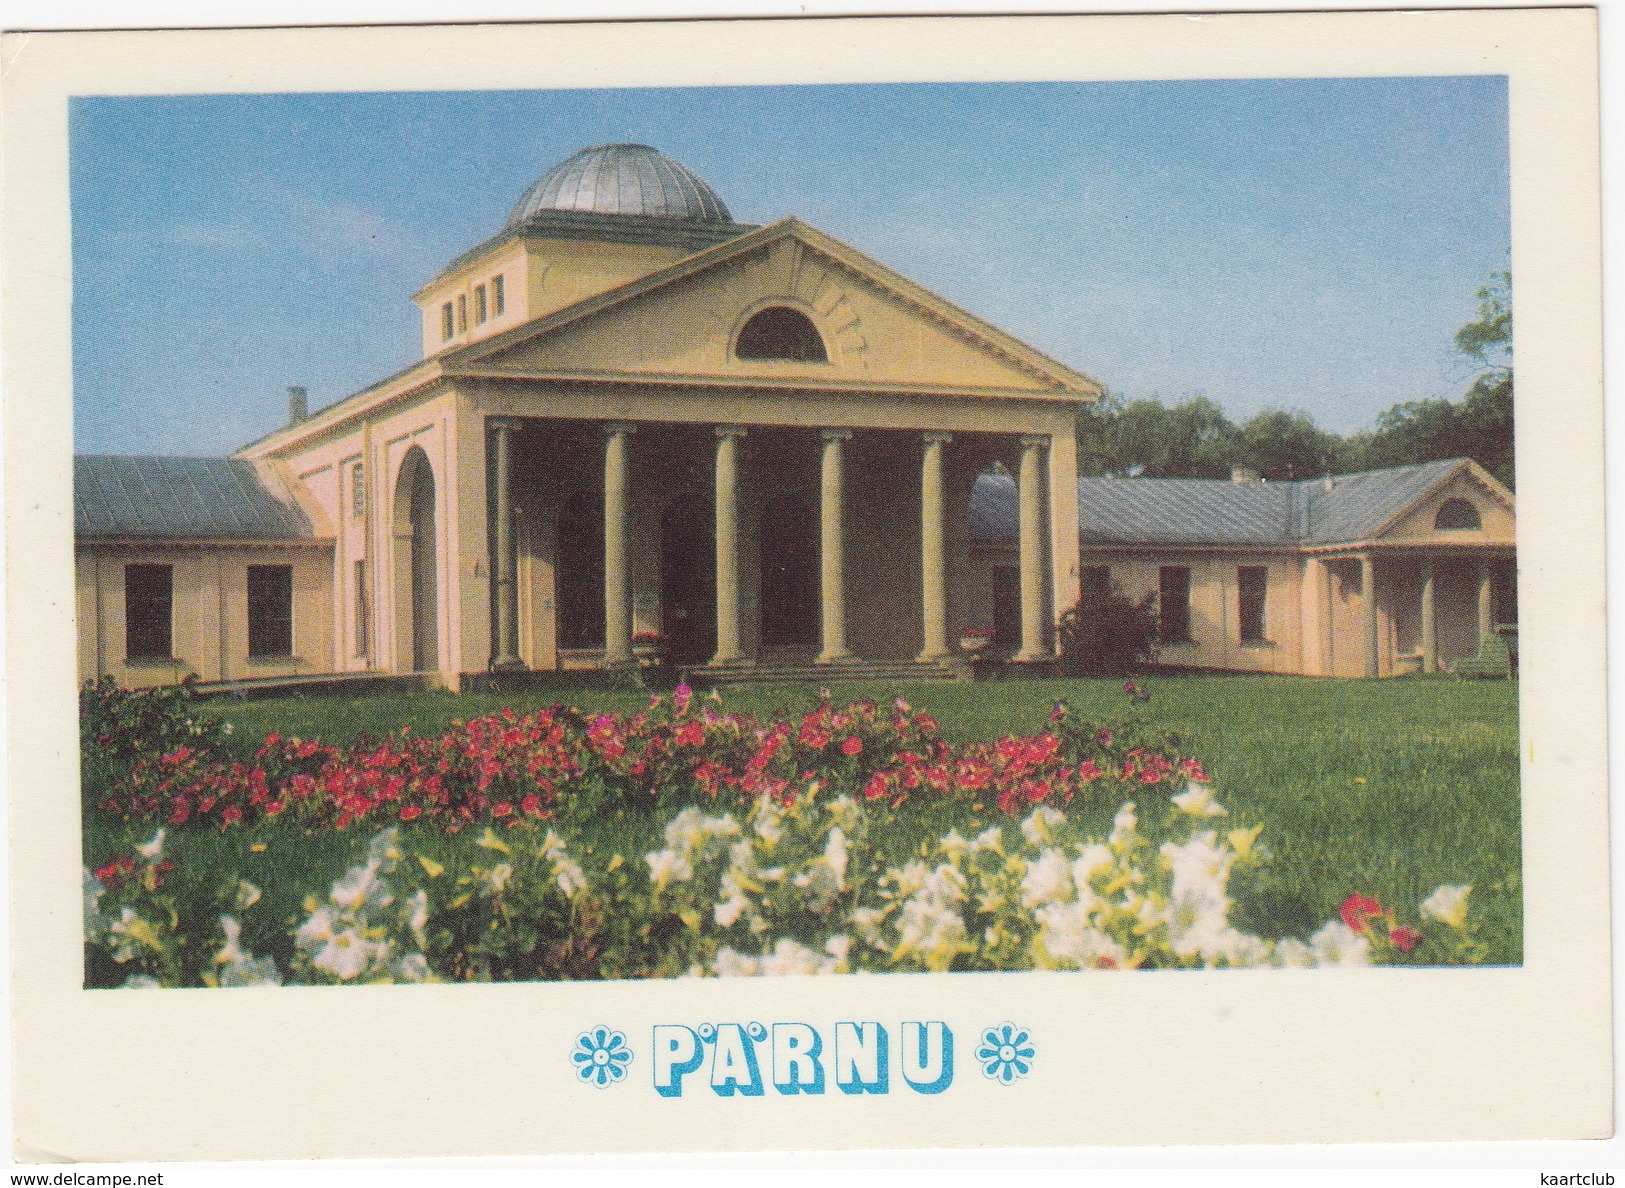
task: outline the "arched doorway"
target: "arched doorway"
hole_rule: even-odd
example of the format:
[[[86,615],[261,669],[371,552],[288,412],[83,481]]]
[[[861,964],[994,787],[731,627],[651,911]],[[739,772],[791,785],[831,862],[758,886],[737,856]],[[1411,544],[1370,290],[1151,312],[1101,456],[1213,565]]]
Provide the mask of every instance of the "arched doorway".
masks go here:
[[[408,638],[401,640],[401,653],[410,655],[413,672],[427,672],[439,670],[437,534],[435,484],[432,468],[424,451],[414,445],[404,457],[397,477],[395,504],[397,586],[399,610],[407,612],[399,626]]]
[[[716,653],[715,524],[711,508],[681,498],[673,503],[661,521],[661,602],[662,630],[669,659],[675,664],[704,664]]]
[[[763,648],[809,645],[816,645],[819,637],[818,609],[819,581],[817,552],[818,522],[803,501],[795,496],[780,495],[768,502],[763,511],[760,525],[761,587],[761,636]]]
[[[601,501],[586,495],[578,495],[567,500],[560,509],[557,534],[556,565],[556,618],[558,647],[567,650],[603,648],[605,639],[603,511]]]

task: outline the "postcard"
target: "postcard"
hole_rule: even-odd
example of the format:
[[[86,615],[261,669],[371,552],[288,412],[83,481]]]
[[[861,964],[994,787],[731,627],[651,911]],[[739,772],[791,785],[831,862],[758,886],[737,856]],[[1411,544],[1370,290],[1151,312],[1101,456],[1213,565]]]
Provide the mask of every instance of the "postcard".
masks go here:
[[[1612,1132],[1602,506],[1596,15],[1587,9],[1212,16],[923,18],[18,34],[5,41],[5,384],[17,1159],[131,1161],[811,1149],[1599,1138]]]

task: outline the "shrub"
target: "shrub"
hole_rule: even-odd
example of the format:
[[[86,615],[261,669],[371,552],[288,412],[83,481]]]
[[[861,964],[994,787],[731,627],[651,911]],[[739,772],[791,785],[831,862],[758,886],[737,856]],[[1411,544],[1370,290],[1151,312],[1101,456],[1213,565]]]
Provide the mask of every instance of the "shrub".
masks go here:
[[[1058,627],[1061,646],[1061,666],[1065,675],[1086,676],[1123,676],[1155,657],[1159,624],[1156,606],[1156,594],[1148,595],[1137,603],[1126,597],[1113,582],[1104,595],[1090,600],[1087,606],[1081,602],[1062,616]]]
[[[222,725],[198,712],[192,677],[177,685],[138,691],[123,689],[111,676],[83,685],[79,693],[79,710],[82,790],[87,804],[110,790],[141,782],[144,773],[168,756],[179,756],[183,760],[210,755],[232,731],[229,724]]]

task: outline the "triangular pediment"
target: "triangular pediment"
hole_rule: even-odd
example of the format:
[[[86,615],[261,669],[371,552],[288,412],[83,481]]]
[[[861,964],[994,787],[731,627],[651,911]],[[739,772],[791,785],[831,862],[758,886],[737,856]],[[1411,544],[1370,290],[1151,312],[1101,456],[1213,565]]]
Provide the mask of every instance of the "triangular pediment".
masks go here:
[[[1514,544],[1516,535],[1515,503],[1511,493],[1475,462],[1465,460],[1455,470],[1431,486],[1393,515],[1375,539],[1392,543],[1483,544]],[[1440,512],[1447,503],[1466,504],[1477,518],[1478,528],[1441,526]],[[1446,525],[1469,523],[1460,519],[1461,510],[1458,506],[1441,521]]]
[[[843,244],[793,219],[758,230],[445,358],[448,370],[525,376],[614,375],[711,379],[732,383],[847,385],[1087,399],[1098,394],[1100,385]],[[753,315],[780,304],[807,316],[822,340],[828,361],[739,359],[734,351],[739,330]]]

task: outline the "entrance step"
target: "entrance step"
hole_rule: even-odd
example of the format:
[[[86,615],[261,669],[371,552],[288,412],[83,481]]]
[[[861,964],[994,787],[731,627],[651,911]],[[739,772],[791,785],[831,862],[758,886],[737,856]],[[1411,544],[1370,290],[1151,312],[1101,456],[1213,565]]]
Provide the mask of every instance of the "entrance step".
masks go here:
[[[683,670],[683,679],[692,685],[701,687],[782,684],[826,684],[855,681],[950,681],[964,679],[966,675],[948,661],[930,662],[864,662],[833,665],[778,665],[698,667]]]

